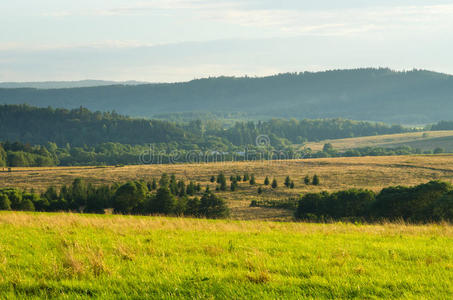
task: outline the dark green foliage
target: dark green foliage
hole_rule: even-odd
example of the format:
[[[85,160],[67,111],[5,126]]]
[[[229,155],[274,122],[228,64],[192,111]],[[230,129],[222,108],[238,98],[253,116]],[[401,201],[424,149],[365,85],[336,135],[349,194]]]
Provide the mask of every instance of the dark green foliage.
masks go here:
[[[249,180],[250,185],[255,185],[256,183],[255,176],[253,173],[250,178],[250,182]]]
[[[352,220],[356,219],[369,220],[377,220],[384,219],[393,221],[400,219],[411,222],[426,222],[446,220],[447,221],[453,221],[453,205],[452,186],[448,183],[437,181],[431,181],[431,182],[413,187],[405,187],[399,186],[386,188],[376,195],[371,191],[354,189],[332,193],[323,192],[306,194],[300,200],[295,214],[296,218],[302,219],[319,221],[345,219]]]
[[[230,189],[231,191],[235,191],[237,189],[238,185],[237,181],[235,180],[231,182]]]
[[[271,187],[274,189],[278,187],[278,184],[276,179],[274,178],[272,182]]]
[[[236,181],[240,182],[242,179],[241,175],[237,175],[236,177]]]
[[[19,208],[19,210],[24,211],[35,211],[35,207],[33,203],[30,199],[25,199],[20,203]]]
[[[444,148],[438,147],[433,150],[433,154],[438,154],[445,153],[445,150],[443,149]]]
[[[246,182],[250,180],[250,177],[248,173],[245,173],[243,176],[243,181]]]
[[[211,176],[210,181],[211,182],[213,183],[216,182],[216,177],[215,176]]]
[[[164,214],[168,214],[172,213],[176,204],[176,200],[175,198],[168,187],[164,186],[162,186],[157,190],[157,194],[155,196],[152,201],[151,210],[152,213]]]
[[[296,188],[295,187],[295,185],[294,181],[291,181],[290,186],[288,186],[292,189]]]
[[[319,175],[314,175],[312,180],[312,184],[316,186],[320,184],[320,180],[318,176]]]
[[[209,218],[224,218],[229,216],[229,210],[224,200],[218,197],[214,193],[206,192],[201,199],[199,212],[201,216]]]
[[[189,198],[187,204],[187,206],[185,214],[187,215],[194,216],[196,217],[200,215],[200,206],[201,202],[199,198],[197,197],[193,197],[195,198]]]
[[[264,181],[264,185],[266,185],[266,186],[270,184],[270,181],[268,176],[266,176]]]
[[[260,187],[258,187],[257,193],[260,194],[264,193],[263,192],[263,189]]]
[[[227,181],[225,176],[223,172],[221,172],[217,177],[216,181],[219,185],[218,187],[220,191],[226,191],[227,189]]]
[[[192,196],[195,194],[197,188],[194,182],[192,181],[191,180],[187,186],[186,190],[186,194]]]
[[[0,210],[11,210],[11,202],[6,194],[0,194]]]
[[[290,184],[291,184],[291,180],[289,176],[288,176],[285,178],[284,185],[289,188]]]
[[[126,214],[135,213],[144,206],[146,191],[144,185],[138,182],[127,182],[119,187],[114,195],[113,206],[115,213],[119,213]]]
[[[308,185],[311,183],[310,178],[308,175],[306,177],[305,175],[304,182],[307,186]]]

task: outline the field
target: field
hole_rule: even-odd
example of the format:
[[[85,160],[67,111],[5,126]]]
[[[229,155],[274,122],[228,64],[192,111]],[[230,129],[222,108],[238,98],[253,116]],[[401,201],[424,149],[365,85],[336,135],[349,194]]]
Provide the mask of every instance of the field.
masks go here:
[[[449,152],[453,152],[453,131],[426,131],[424,132],[405,133],[399,134],[383,135],[352,138],[330,140],[326,140],[318,142],[311,142],[306,144],[305,146],[311,148],[312,150],[319,151],[323,149],[324,144],[331,143],[336,150],[344,150],[365,147],[375,147],[394,148],[402,146],[409,146],[413,148],[418,148],[424,151],[429,150],[433,150],[439,147]]]
[[[177,297],[233,299],[244,298],[266,299],[313,298],[425,298],[448,299],[453,297],[453,227],[445,224],[420,226],[397,224],[372,225],[281,223],[253,221],[217,221],[175,218],[78,215],[0,212],[0,298],[5,299],[42,297],[77,298],[173,298]]]
[[[420,155],[412,156],[338,158],[280,161],[234,162],[199,164],[151,165],[116,167],[66,167],[44,168],[26,168],[14,169],[10,172],[0,172],[0,186],[13,186],[41,191],[51,185],[58,186],[71,183],[74,178],[81,177],[94,184],[121,182],[138,179],[148,180],[159,177],[163,172],[174,174],[179,178],[196,181],[215,189],[215,185],[209,182],[210,177],[224,171],[228,178],[232,174],[242,174],[246,172],[255,174],[258,185],[264,188],[264,194],[258,195],[256,186],[252,186],[247,182],[242,182],[236,192],[219,192],[220,195],[228,201],[234,219],[287,220],[292,220],[292,212],[287,210],[249,207],[251,200],[282,200],[308,192],[316,192],[324,190],[335,191],[350,188],[365,188],[377,191],[391,185],[414,185],[437,179],[453,182],[453,155]],[[320,186],[305,185],[302,180],[307,175],[312,176],[317,173],[321,179]],[[278,181],[279,187],[273,191],[270,187],[262,186],[265,176],[269,176],[271,180],[275,177]],[[289,189],[283,186],[284,179],[288,174],[295,182],[295,189]]]

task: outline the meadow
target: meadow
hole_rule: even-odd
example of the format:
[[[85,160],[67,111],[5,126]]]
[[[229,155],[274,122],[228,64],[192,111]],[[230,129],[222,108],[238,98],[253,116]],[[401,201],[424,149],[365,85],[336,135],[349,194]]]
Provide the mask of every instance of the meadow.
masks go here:
[[[234,174],[243,175],[244,173],[255,174],[257,185],[252,186],[247,182],[241,182],[236,192],[226,191],[217,193],[223,198],[227,200],[232,212],[232,219],[286,220],[292,220],[293,212],[288,210],[257,207],[250,207],[251,200],[284,200],[297,197],[307,192],[336,191],[352,188],[360,188],[369,189],[377,192],[385,187],[393,185],[415,185],[438,179],[449,182],[453,182],[453,155],[414,155],[408,156],[338,158],[274,161],[234,162],[226,162],[199,164],[147,165],[116,167],[63,167],[41,168],[13,168],[11,172],[0,172],[0,186],[4,187],[9,186],[43,191],[49,186],[60,186],[64,184],[69,184],[77,177],[83,178],[87,181],[95,184],[108,183],[122,183],[128,180],[150,180],[159,177],[162,173],[175,174],[178,179],[194,180],[215,189],[215,183],[210,182],[210,177],[223,171],[227,177]],[[305,185],[303,181],[306,175],[312,176],[318,174],[322,182],[319,186]],[[275,189],[263,185],[265,176],[278,179],[279,188]],[[295,183],[295,189],[290,189],[284,187],[283,183],[286,176],[290,176]],[[258,194],[257,189],[260,185],[263,189],[263,194]]]
[[[446,224],[438,224],[419,226],[400,224],[359,225],[338,223],[330,224],[283,223],[252,221],[210,220],[178,218],[29,213],[1,212],[0,217],[0,299],[47,298],[136,298],[210,298],[215,299],[249,298],[253,299],[348,298],[366,299],[379,298],[425,298],[448,299],[453,296],[453,227]]]
[[[310,142],[303,146],[308,147],[316,151],[321,151],[325,143],[331,143],[335,149],[342,151],[350,149],[366,147],[375,147],[394,148],[404,146],[409,146],[413,148],[418,148],[423,151],[428,150],[432,150],[436,148],[441,148],[449,152],[453,152],[453,131],[449,130],[445,130],[441,131],[432,131],[414,132],[394,134],[371,136],[352,138],[325,140],[318,142]]]

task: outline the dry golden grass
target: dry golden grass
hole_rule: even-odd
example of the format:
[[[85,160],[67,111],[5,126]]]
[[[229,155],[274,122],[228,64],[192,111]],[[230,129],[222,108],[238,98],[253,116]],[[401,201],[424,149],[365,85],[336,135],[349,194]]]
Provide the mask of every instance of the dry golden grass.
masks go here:
[[[304,146],[311,148],[312,150],[319,151],[323,149],[324,144],[331,143],[335,149],[341,150],[365,147],[396,147],[406,145],[424,150],[431,150],[437,147],[441,147],[449,151],[453,151],[453,131],[427,131],[423,132],[405,133],[399,134],[383,135],[363,137],[329,140],[308,143]]]
[[[340,158],[311,159],[305,160],[241,162],[234,162],[199,164],[147,165],[118,167],[64,167],[42,168],[21,168],[15,169],[11,172],[0,172],[0,186],[7,186],[31,189],[41,191],[51,185],[58,186],[71,183],[74,178],[81,177],[94,184],[122,182],[130,180],[144,180],[149,181],[153,178],[157,178],[163,173],[174,174],[179,178],[196,181],[215,189],[215,185],[209,182],[210,177],[223,171],[228,179],[231,174],[243,174],[247,172],[256,176],[257,183],[264,188],[264,194],[258,195],[256,186],[252,186],[247,182],[241,182],[237,191],[220,193],[229,203],[234,218],[241,219],[285,220],[291,219],[291,211],[249,207],[250,200],[279,200],[297,196],[303,193],[323,191],[335,191],[350,188],[364,188],[376,191],[391,185],[414,185],[437,179],[453,183],[453,155],[418,155],[411,156]],[[321,186],[308,186],[303,183],[305,175],[312,176],[317,173],[321,179]],[[265,176],[278,179],[279,186],[275,191],[263,185]],[[289,175],[295,181],[295,189],[289,189],[283,186],[284,178]]]

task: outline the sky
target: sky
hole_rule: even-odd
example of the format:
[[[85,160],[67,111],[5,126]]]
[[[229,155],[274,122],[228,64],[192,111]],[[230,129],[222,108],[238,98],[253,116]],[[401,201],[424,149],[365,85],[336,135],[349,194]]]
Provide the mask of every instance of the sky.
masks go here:
[[[388,67],[398,70],[424,69],[453,74],[453,0],[420,1],[416,0],[239,0],[76,0],[0,0],[0,82],[25,81],[60,81],[90,79],[117,80],[134,80],[154,82],[174,82],[212,76],[262,76],[279,73],[367,67]]]

